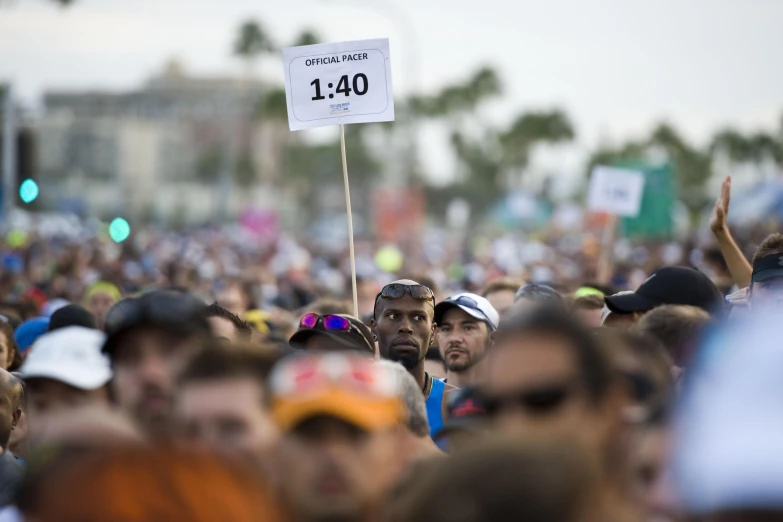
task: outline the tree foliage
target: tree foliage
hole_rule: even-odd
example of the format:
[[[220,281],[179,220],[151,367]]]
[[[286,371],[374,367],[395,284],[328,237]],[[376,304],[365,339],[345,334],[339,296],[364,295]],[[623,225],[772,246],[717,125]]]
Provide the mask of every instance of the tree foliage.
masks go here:
[[[264,120],[270,120],[280,122],[286,122],[288,117],[286,99],[286,93],[284,88],[280,87],[275,87],[269,89],[264,92],[259,100],[257,107],[256,116]]]
[[[520,114],[505,128],[488,127],[478,115],[480,106],[503,92],[502,82],[497,74],[491,67],[481,67],[464,81],[446,86],[433,95],[413,97],[409,102],[409,107],[418,118],[440,120],[450,127],[452,148],[459,161],[462,173],[453,187],[447,190],[435,190],[443,197],[466,197],[480,212],[488,207],[504,194],[506,174],[521,174],[527,167],[534,147],[541,143],[555,143],[573,140],[576,133],[567,115],[560,110],[536,111]]]
[[[429,96],[413,96],[409,101],[409,106],[414,115],[423,118],[439,118],[456,116],[474,111],[479,104],[491,98],[498,96],[502,91],[501,82],[496,72],[491,67],[482,67],[464,82],[446,86],[437,94]]]
[[[524,113],[518,116],[507,130],[501,133],[499,137],[505,164],[516,167],[525,168],[528,164],[530,153],[533,146],[540,142],[557,143],[573,140],[575,132],[569,118],[561,111],[556,109],[551,111]]]
[[[724,129],[715,135],[710,146],[711,154],[723,153],[734,163],[759,163],[770,157],[778,164],[783,166],[783,135],[779,138],[769,134],[759,133],[747,136],[733,129]]]
[[[299,34],[295,41],[293,45],[296,46],[314,45],[322,42],[322,40],[315,30],[310,29],[306,29]]]
[[[270,36],[259,22],[253,19],[244,21],[239,28],[233,47],[233,51],[235,55],[248,60],[254,59],[260,55],[266,53],[270,53],[275,51],[275,46]]]

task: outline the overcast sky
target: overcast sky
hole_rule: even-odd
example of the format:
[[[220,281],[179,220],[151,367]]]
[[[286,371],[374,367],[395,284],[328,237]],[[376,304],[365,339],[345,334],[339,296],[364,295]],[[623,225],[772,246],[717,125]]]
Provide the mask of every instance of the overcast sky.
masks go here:
[[[482,64],[495,65],[505,84],[504,101],[487,109],[487,118],[501,123],[524,109],[558,107],[565,109],[576,125],[581,146],[589,147],[601,140],[618,140],[644,133],[659,119],[669,119],[691,139],[704,143],[715,129],[730,124],[747,130],[776,127],[783,112],[783,72],[780,55],[783,45],[783,0],[491,0],[288,0],[270,3],[257,0],[79,0],[67,10],[41,0],[0,0],[0,80],[11,80],[26,103],[35,104],[46,89],[128,89],[139,85],[171,57],[178,57],[190,71],[207,74],[237,73],[243,69],[229,51],[238,25],[248,17],[260,18],[279,43],[290,42],[302,28],[312,27],[330,41],[390,36],[395,92],[404,93],[415,81],[421,89],[432,91],[447,82],[465,77]],[[283,83],[281,64],[270,61],[261,69],[266,78]]]

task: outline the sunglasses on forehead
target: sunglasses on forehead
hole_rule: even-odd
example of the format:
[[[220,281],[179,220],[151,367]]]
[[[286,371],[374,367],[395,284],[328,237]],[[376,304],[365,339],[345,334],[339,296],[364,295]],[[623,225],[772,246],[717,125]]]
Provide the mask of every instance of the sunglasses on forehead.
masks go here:
[[[402,298],[407,292],[413,299],[428,301],[434,303],[434,294],[432,290],[426,286],[418,284],[414,285],[410,285],[399,283],[392,283],[383,287],[376,297],[376,305],[379,298],[390,299],[397,299]]]

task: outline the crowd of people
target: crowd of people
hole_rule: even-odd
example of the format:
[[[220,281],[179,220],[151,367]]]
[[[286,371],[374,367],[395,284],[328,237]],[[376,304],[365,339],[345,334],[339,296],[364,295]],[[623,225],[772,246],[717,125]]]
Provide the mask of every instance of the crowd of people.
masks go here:
[[[588,270],[573,273],[566,265],[595,259],[582,250],[560,261],[552,244],[521,272],[503,271],[496,256],[453,259],[465,269],[454,273],[416,262],[392,273],[366,269],[359,281],[358,318],[346,296],[341,253],[315,255],[294,242],[284,242],[266,253],[210,233],[192,240],[153,235],[123,249],[94,239],[78,244],[32,236],[3,249],[0,308],[0,521],[291,521],[295,522],[662,521],[762,521],[783,519],[782,452],[776,442],[781,354],[774,329],[783,308],[783,235],[774,232],[757,244],[750,262],[727,226],[730,180],[726,181],[711,218],[715,249],[679,246],[679,255],[636,256],[638,264],[616,263],[612,280],[600,281]]]

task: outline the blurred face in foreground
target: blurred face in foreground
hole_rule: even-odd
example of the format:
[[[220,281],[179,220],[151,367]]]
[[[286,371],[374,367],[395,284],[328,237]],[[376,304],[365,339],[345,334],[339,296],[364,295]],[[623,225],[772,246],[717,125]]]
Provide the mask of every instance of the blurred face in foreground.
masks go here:
[[[277,430],[264,403],[262,386],[250,377],[190,381],[185,383],[179,393],[177,404],[177,413],[184,426],[187,437],[192,441],[203,444],[209,447],[226,451],[236,451],[247,457],[261,459],[265,457],[277,438]]]
[[[278,465],[277,480],[282,490],[283,501],[294,511],[294,519],[300,521],[343,521],[364,520],[378,507],[398,476],[400,468],[399,457],[402,446],[401,433],[395,428],[378,431],[366,431],[334,417],[318,416],[304,421],[288,433],[282,436],[277,453]]]
[[[776,312],[783,313],[783,278],[776,277],[758,282],[752,283],[750,303],[752,308],[768,312]]]
[[[670,472],[666,471],[667,451],[667,434],[664,426],[657,426],[644,429],[637,434],[632,457],[634,487],[638,496],[639,503],[646,509],[649,519],[664,522],[674,520],[684,520],[677,504],[674,486],[671,482]]]
[[[503,435],[544,440],[562,437],[577,440],[593,450],[599,445],[604,427],[603,408],[591,400],[581,378],[573,352],[568,345],[568,340],[552,334],[527,333],[513,335],[507,338],[497,340],[488,362],[488,376],[485,388],[485,405],[490,416],[494,419],[496,431]]]
[[[121,409],[138,421],[148,431],[154,435],[161,434],[170,428],[174,378],[181,371],[188,360],[202,345],[196,336],[183,337],[158,327],[140,326],[121,333],[113,353],[112,362],[114,369],[114,378],[112,382],[116,400]]]

